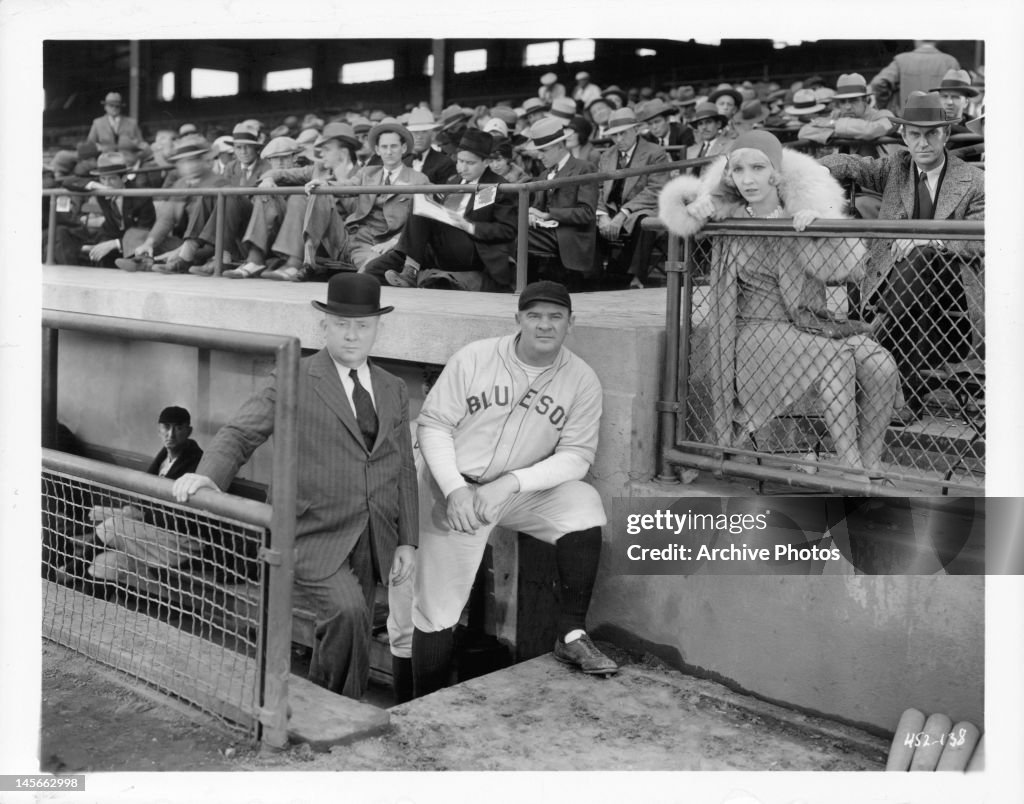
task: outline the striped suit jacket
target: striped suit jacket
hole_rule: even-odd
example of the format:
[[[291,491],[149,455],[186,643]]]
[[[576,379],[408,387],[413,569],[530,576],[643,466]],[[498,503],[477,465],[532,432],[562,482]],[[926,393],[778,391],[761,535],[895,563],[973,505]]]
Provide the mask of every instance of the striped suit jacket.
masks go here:
[[[371,363],[371,384],[380,426],[373,450],[367,450],[334,363],[325,348],[300,362],[297,413],[298,448],[296,513],[297,517],[295,574],[301,580],[316,581],[330,576],[340,568],[364,531],[369,528],[382,578],[386,580],[396,545],[417,545],[418,531],[417,485],[409,423],[408,394],[404,382]],[[196,471],[210,478],[224,490],[255,449],[273,433],[276,391],[273,377],[268,386],[249,399],[228,423],[220,429]]]

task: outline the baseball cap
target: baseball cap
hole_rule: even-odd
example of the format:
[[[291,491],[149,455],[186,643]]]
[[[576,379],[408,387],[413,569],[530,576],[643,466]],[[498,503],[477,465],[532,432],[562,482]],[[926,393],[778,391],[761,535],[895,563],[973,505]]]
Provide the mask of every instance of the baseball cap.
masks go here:
[[[570,295],[566,287],[560,283],[547,280],[543,280],[532,283],[525,288],[519,297],[518,308],[521,312],[536,302],[547,302],[566,307],[571,312],[572,308]]]
[[[163,409],[159,415],[158,424],[185,425],[190,425],[190,416],[189,411],[182,407],[178,406],[170,406]]]

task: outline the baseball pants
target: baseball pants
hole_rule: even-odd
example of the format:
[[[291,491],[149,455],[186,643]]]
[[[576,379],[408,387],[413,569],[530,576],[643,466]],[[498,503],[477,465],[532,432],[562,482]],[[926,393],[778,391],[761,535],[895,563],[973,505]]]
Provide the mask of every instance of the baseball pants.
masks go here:
[[[457,625],[466,604],[491,531],[497,526],[525,533],[553,545],[565,534],[602,526],[607,522],[600,496],[595,489],[582,481],[569,481],[550,489],[511,495],[493,522],[484,525],[472,535],[452,531],[445,523],[446,502],[422,458],[417,455],[420,502],[420,530],[415,579],[389,589],[389,634],[392,655],[403,657],[411,656],[413,630],[437,632]]]

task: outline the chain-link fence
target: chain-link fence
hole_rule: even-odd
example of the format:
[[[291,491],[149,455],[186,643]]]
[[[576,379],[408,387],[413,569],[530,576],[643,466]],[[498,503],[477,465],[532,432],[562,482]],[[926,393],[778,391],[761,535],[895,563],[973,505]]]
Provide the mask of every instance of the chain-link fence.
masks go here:
[[[788,222],[749,222],[709,225],[706,236],[686,241],[685,261],[670,259],[669,328],[681,320],[682,333],[669,332],[669,360],[677,360],[678,402],[662,403],[663,413],[674,413],[671,461],[803,485],[860,488],[870,479],[873,494],[884,488],[978,493],[984,486],[985,348],[982,223],[872,221],[824,222],[799,235]],[[894,240],[918,241],[903,253]],[[681,306],[674,311],[672,295],[682,293]],[[863,281],[855,272],[868,267]]]
[[[259,558],[266,536],[266,528],[188,508],[71,473],[48,468],[45,460],[42,478],[42,512],[43,635],[187,701],[256,739],[262,667],[263,566]],[[121,469],[128,484],[139,473]]]

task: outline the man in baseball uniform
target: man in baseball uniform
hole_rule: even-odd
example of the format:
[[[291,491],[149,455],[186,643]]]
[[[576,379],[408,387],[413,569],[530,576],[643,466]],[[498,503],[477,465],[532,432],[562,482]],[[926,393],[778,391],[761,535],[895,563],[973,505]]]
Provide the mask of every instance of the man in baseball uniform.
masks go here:
[[[583,629],[598,566],[605,515],[598,492],[582,481],[595,457],[602,406],[602,390],[594,370],[562,345],[573,324],[571,298],[564,285],[546,280],[530,284],[519,297],[516,334],[473,342],[453,355],[425,400],[418,419],[419,551],[415,582],[392,588],[390,634],[396,662],[410,662],[413,688],[406,693],[418,697],[442,688],[448,678],[454,631],[466,603],[491,530],[498,525],[555,544],[558,575],[558,636],[554,657],[587,673],[609,675],[619,668],[596,648]],[[407,606],[397,605],[396,592],[405,589]]]

